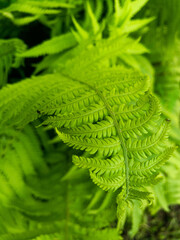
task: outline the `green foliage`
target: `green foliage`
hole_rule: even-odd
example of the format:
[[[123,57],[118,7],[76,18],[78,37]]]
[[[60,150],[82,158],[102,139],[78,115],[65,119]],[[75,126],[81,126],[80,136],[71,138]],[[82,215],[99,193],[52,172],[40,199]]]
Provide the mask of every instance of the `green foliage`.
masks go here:
[[[76,156],[76,162],[78,161],[82,167],[90,169],[90,175],[93,181],[104,190],[116,190],[121,187],[126,190],[122,197],[121,195],[122,203],[134,199],[148,199],[149,194],[140,190],[147,185],[157,182],[158,174],[157,170],[171,154],[172,150],[170,147],[166,152],[162,153],[166,145],[166,135],[168,124],[159,114],[159,107],[156,98],[148,93],[149,83],[147,77],[135,72],[126,72],[122,73],[118,68],[109,68],[95,72],[87,71],[85,67],[92,63],[91,54],[88,60],[75,66],[74,60],[71,61],[72,66],[76,69],[76,75],[74,69],[67,74],[65,69],[61,74],[53,74],[42,77],[36,77],[36,79],[28,80],[22,82],[4,89],[1,93],[1,98],[5,94],[11,98],[6,97],[6,104],[1,106],[1,114],[2,124],[11,124],[21,127],[29,122],[34,120],[40,116],[47,115],[47,119],[42,123],[45,125],[50,125],[57,128],[57,132],[63,142],[75,149],[85,151],[94,158],[88,158]],[[18,95],[13,95],[13,102],[19,107],[14,109],[8,115],[6,109],[10,107],[12,99],[11,94],[15,89],[19,89]],[[94,58],[95,64],[106,53],[98,51]],[[31,87],[31,92],[22,104],[21,99]],[[119,167],[114,171],[109,170],[116,167],[118,162]],[[95,52],[93,48],[87,51],[86,55],[91,51]],[[109,167],[105,166],[106,160]],[[111,56],[111,48],[108,55]],[[89,166],[83,163],[89,162]],[[69,76],[70,73],[76,76]],[[88,75],[92,78],[88,80]],[[102,132],[102,124],[104,124]]]
[[[179,58],[179,44],[177,26],[180,17],[173,17],[168,8],[176,13],[180,5],[174,0],[172,6],[166,1],[161,15],[160,3],[154,12],[155,1],[140,0],[72,1],[29,0],[25,1],[17,0],[0,6],[1,20],[10,21],[21,31],[25,24],[27,28],[38,21],[49,31],[49,39],[26,50],[26,46],[21,39],[1,40],[0,86],[5,85],[11,68],[20,66],[23,58],[28,58],[27,62],[36,60],[33,76],[19,82],[5,86],[0,91],[0,206],[0,239],[7,240],[83,239],[102,239],[119,240],[126,221],[131,219],[132,227],[129,233],[132,239],[139,229],[144,210],[148,207],[153,215],[161,207],[168,211],[170,204],[179,204],[179,153],[174,144],[179,143],[177,109],[178,104]],[[159,94],[159,99],[153,94],[153,82],[155,92]],[[167,118],[172,119],[172,127],[170,122]],[[170,132],[170,140],[167,139]],[[171,22],[166,21],[172,18]]]
[[[46,41],[39,46],[40,45],[33,47],[35,48],[30,49],[25,52],[21,54],[21,57],[37,57],[42,55],[59,53],[67,49],[75,46],[76,45],[76,41],[74,37],[71,33],[68,33],[63,35],[57,36],[51,39]]]
[[[73,239],[76,234],[78,239],[82,239],[87,235],[88,239],[93,239],[93,236],[97,236],[97,239],[109,234],[114,239],[118,239],[118,237],[116,229],[106,229],[110,223],[115,218],[115,214],[111,214],[115,211],[115,206],[111,211],[107,210],[103,212],[104,219],[99,222],[100,216],[88,215],[85,217],[81,215],[81,211],[85,211],[85,207],[91,199],[97,190],[93,184],[88,179],[87,173],[78,172],[79,176],[70,180],[62,181],[62,178],[71,165],[70,160],[66,153],[66,148],[61,144],[58,148],[52,145],[43,144],[44,139],[48,140],[48,134],[42,129],[36,130],[31,126],[27,126],[23,131],[11,130],[5,129],[1,131],[1,147],[1,158],[4,163],[1,167],[1,193],[0,197],[1,201],[1,213],[0,217],[1,221],[0,233],[3,240],[14,239],[40,239],[56,237],[70,237],[67,239]],[[77,194],[82,193],[83,198],[77,198]],[[41,149],[42,145],[46,149],[43,153]],[[104,226],[104,230],[100,229]]]
[[[61,8],[73,8],[74,6],[73,4],[69,3],[69,4],[64,1],[59,1],[61,2],[56,1],[44,0],[37,0],[39,1],[30,0],[26,1],[19,0],[12,2],[9,6],[0,10],[0,13],[5,17],[6,17],[11,20],[14,24],[19,25],[23,25],[28,24],[38,19],[43,15],[59,14],[61,12]],[[16,17],[15,13],[17,12],[28,14],[32,14],[30,16],[28,15],[24,17]]]
[[[13,39],[5,40],[1,39],[0,42],[0,82],[0,87],[1,87],[6,84],[7,79],[9,71],[10,71],[11,67],[18,68],[20,65],[22,61],[22,58],[18,56],[20,54],[25,51],[26,47],[26,45],[19,39]]]

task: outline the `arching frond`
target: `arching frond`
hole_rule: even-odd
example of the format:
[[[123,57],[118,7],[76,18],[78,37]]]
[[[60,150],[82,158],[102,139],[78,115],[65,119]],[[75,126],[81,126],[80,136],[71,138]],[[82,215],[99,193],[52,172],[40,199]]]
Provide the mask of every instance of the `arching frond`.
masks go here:
[[[87,152],[92,155],[96,154],[94,161],[100,165],[93,167],[93,162],[88,166],[87,164],[90,158],[78,158],[83,161],[77,165],[90,169],[92,180],[104,189],[116,189],[123,185],[126,190],[126,198],[131,188],[131,180],[133,186],[135,185],[134,176],[137,175],[137,188],[140,182],[147,186],[148,181],[144,179],[138,179],[139,174],[133,171],[135,165],[139,166],[139,171],[144,168],[142,162],[146,162],[147,166],[152,166],[152,173],[155,174],[158,170],[158,163],[160,158],[162,162],[171,154],[161,155],[166,147],[166,141],[165,143],[168,121],[162,121],[159,111],[159,106],[156,98],[148,93],[148,78],[134,71],[134,78],[131,71],[123,73],[117,69],[112,72],[110,68],[111,76],[106,70],[102,71],[102,77],[98,79],[99,74],[92,73],[93,78],[87,82],[85,75],[80,74],[79,78],[69,76],[68,74],[56,74],[37,78],[37,81],[27,80],[24,86],[24,93],[31,86],[32,93],[23,104],[19,105],[15,112],[5,116],[7,106],[11,104],[11,99],[7,100],[6,105],[1,107],[1,116],[4,123],[13,118],[16,125],[21,125],[44,115],[48,116],[43,124],[50,125],[57,128],[57,132],[62,141],[76,149]],[[121,168],[118,172],[112,172],[105,168],[103,161],[107,161],[110,166],[115,164],[114,159],[116,159],[116,164],[120,164]],[[13,91],[13,87],[4,89],[4,94]],[[146,175],[150,177],[151,171],[147,171]],[[21,120],[17,115],[21,111]],[[30,105],[32,98],[35,103]],[[16,85],[19,89],[22,84]],[[43,87],[39,86],[43,81]],[[119,101],[113,100],[118,97]],[[121,158],[117,157],[122,154]],[[136,83],[133,82],[136,78]],[[41,97],[38,96],[41,92]]]
[[[0,120],[2,126],[14,126],[20,129],[30,122],[40,118],[44,120],[42,124],[54,127],[61,140],[78,151],[74,160],[75,164],[83,168],[89,169],[92,180],[100,187],[105,190],[119,191],[118,204],[118,214],[121,227],[126,213],[125,209],[133,200],[151,201],[152,197],[146,188],[148,185],[155,184],[160,181],[159,172],[159,168],[170,156],[173,150],[166,150],[168,143],[166,143],[168,123],[161,115],[159,105],[157,98],[150,93],[150,82],[147,76],[138,72],[116,67],[110,67],[109,60],[120,53],[141,54],[147,50],[139,42],[122,35],[121,39],[117,38],[104,39],[104,41],[98,41],[93,45],[88,45],[81,50],[79,55],[60,65],[57,73],[49,74],[32,78],[10,86],[5,87],[1,92],[0,99]],[[36,220],[41,218],[33,203],[28,207],[15,200],[13,204],[30,218]],[[52,209],[61,202],[61,198],[43,204],[39,203],[38,208],[48,215],[46,219],[56,219],[62,214],[58,211],[55,215],[47,213],[48,209]],[[40,197],[47,197],[49,190],[43,191],[37,184],[32,193],[38,192]],[[26,178],[30,188],[38,182],[37,179],[30,184],[32,177]],[[124,209],[124,214],[121,219],[119,211]],[[45,179],[41,185],[46,186]],[[68,179],[67,175],[64,181]]]

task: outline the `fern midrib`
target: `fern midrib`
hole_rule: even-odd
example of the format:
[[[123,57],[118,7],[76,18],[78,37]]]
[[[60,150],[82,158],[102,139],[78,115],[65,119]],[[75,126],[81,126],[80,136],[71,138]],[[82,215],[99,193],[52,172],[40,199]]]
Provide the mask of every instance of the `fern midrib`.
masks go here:
[[[117,134],[120,140],[122,149],[123,151],[125,166],[125,170],[126,186],[126,198],[125,196],[126,200],[128,198],[129,190],[129,165],[128,161],[127,148],[125,143],[123,137],[121,130],[118,125],[118,122],[117,122],[115,114],[103,95],[102,93],[95,89],[94,89],[97,93],[97,95],[101,98],[105,105],[109,113],[113,120],[113,122],[117,132]]]
[[[102,93],[99,90],[87,83],[72,77],[63,72],[62,75],[73,80],[74,81],[78,82],[89,87],[90,89],[94,90],[99,97],[103,102],[110,115],[113,120],[114,125],[116,129],[118,137],[120,141],[123,152],[124,158],[125,167],[126,189],[126,194],[125,199],[127,199],[129,194],[129,165],[128,161],[127,148],[125,143],[124,140],[121,130],[118,125],[118,123],[116,119],[116,117],[111,107],[108,103],[106,99]]]

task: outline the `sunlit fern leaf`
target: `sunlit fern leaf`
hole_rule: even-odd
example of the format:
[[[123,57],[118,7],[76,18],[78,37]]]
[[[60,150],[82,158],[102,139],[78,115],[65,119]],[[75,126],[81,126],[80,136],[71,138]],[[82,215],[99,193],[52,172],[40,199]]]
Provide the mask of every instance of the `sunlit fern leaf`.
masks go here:
[[[100,72],[97,72],[97,76],[93,73],[94,77],[87,82],[85,76],[80,74],[80,79],[65,75],[56,74],[37,78],[37,81],[27,80],[24,85],[21,83],[14,86],[16,87],[23,86],[26,92],[31,85],[32,95],[28,95],[24,102],[18,106],[14,115],[13,112],[8,116],[6,110],[8,105],[10,106],[12,100],[5,105],[1,106],[1,110],[2,118],[6,112],[3,122],[14,117],[14,122],[20,125],[33,120],[44,114],[50,115],[44,122],[45,125],[51,125],[56,128],[61,139],[70,146],[80,150],[86,151],[91,154],[96,154],[98,158],[106,160],[106,158],[113,159],[117,154],[121,154],[124,160],[123,175],[120,174],[115,176],[107,174],[108,171],[103,174],[91,174],[92,179],[105,189],[117,189],[117,179],[122,178],[122,183],[118,185],[119,187],[126,182],[127,197],[131,185],[129,172],[133,169],[133,164],[137,161],[143,161],[151,164],[151,159],[158,159],[159,154],[165,149],[166,145],[163,139],[166,139],[166,134],[168,125],[166,121],[162,122],[158,109],[158,104],[156,98],[148,94],[148,79],[142,75],[136,72],[128,72],[122,73],[118,69],[114,69],[114,73],[110,68],[111,76],[107,70],[102,71],[102,77],[98,79]],[[96,127],[101,133],[101,137],[93,137],[93,134],[89,135],[83,134],[76,135],[77,128],[83,130],[91,126],[92,130]],[[105,134],[109,137],[103,137],[104,132],[108,131],[110,123],[113,128],[111,132]],[[145,106],[139,102],[142,98],[146,99]],[[2,94],[9,92],[15,90],[6,88]],[[139,107],[135,114],[133,109]],[[32,106],[31,102],[31,98],[35,102]],[[17,115],[21,111],[21,119]],[[111,123],[105,119],[111,119]],[[70,132],[74,127],[75,131]],[[101,125],[104,124],[103,131]],[[88,92],[87,96],[83,94]],[[85,97],[82,102],[82,96]],[[42,82],[42,87],[39,87]],[[100,134],[94,136],[100,136]]]
[[[0,39],[0,87],[2,87],[7,81],[7,77],[11,67],[16,67],[17,69],[21,63],[21,59],[18,55],[25,51],[26,47],[22,40],[18,39],[14,39],[4,40]]]
[[[60,138],[63,141],[69,146],[88,153],[88,159],[97,158],[99,166],[95,168],[91,165],[87,166],[88,161],[83,158],[78,158],[84,162],[77,164],[83,167],[90,169],[90,174],[93,181],[99,186],[105,190],[123,190],[123,201],[125,204],[123,208],[134,199],[142,199],[150,197],[149,193],[142,193],[141,188],[149,184],[149,178],[147,182],[145,176],[151,177],[151,171],[147,171],[141,179],[133,170],[137,162],[145,162],[151,166],[154,158],[154,162],[153,176],[157,178],[154,183],[158,182],[158,168],[159,155],[164,152],[168,144],[165,142],[168,122],[164,121],[160,114],[159,104],[156,98],[149,93],[149,80],[147,76],[134,71],[123,70],[116,67],[112,68],[108,67],[98,68],[97,66],[104,58],[108,62],[110,58],[119,52],[128,51],[135,54],[144,52],[145,48],[136,41],[123,37],[120,39],[111,39],[100,42],[82,51],[79,55],[60,68],[60,73],[51,74],[40,77],[36,77],[5,88],[1,91],[0,100],[0,117],[2,125],[14,125],[17,127],[22,127],[28,123],[40,117],[45,118],[43,125],[50,125],[56,128]],[[104,160],[110,165],[114,166],[114,159],[122,165],[118,172],[114,172],[104,169],[105,164],[102,164],[102,171],[100,165]],[[34,207],[30,210],[35,212]],[[139,165],[141,169],[144,165]],[[140,183],[143,185],[139,188]],[[20,207],[19,203],[15,204]],[[52,202],[49,207],[52,207]]]

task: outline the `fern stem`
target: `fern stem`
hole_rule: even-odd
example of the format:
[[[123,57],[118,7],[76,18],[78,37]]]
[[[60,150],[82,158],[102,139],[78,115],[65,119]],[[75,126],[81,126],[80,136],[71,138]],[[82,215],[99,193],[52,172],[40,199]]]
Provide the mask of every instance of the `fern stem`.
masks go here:
[[[126,196],[125,198],[127,199],[129,192],[129,166],[128,161],[127,148],[124,141],[121,130],[118,125],[118,123],[116,119],[116,117],[110,106],[106,100],[106,99],[100,91],[94,88],[93,88],[104,103],[106,108],[107,108],[108,111],[113,120],[114,125],[117,131],[117,134],[120,140],[123,152],[124,158],[125,168],[126,184]]]

